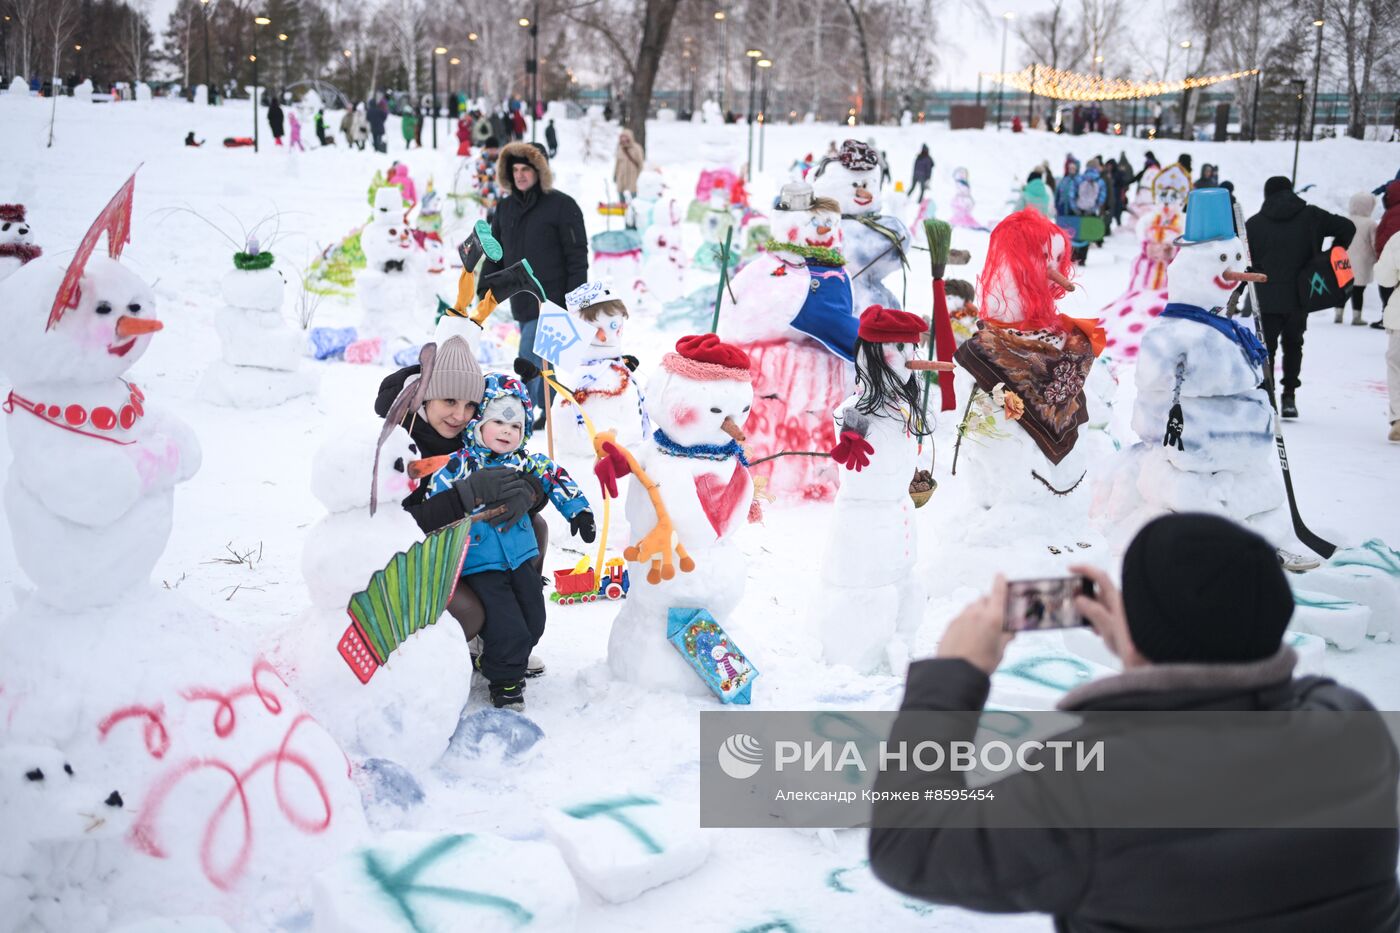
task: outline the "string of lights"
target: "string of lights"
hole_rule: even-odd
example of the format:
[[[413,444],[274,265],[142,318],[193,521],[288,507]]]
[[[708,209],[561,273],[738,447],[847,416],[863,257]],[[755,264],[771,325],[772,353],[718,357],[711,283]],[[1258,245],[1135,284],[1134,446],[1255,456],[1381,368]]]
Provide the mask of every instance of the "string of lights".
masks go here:
[[[1181,80],[1136,82],[1121,78],[1111,78],[1056,69],[1041,65],[1033,65],[1016,72],[987,74],[992,81],[1053,100],[1086,101],[1130,100],[1168,95],[1236,80],[1258,74],[1258,68],[1217,75],[1190,77]]]

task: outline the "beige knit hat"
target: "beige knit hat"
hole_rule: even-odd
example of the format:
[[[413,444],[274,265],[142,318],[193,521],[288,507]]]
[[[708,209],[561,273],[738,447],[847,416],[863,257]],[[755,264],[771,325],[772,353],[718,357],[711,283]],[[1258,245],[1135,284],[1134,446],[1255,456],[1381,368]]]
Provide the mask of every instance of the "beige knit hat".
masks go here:
[[[453,336],[439,345],[430,372],[427,376],[421,397],[423,402],[436,399],[454,399],[460,401],[470,401],[480,406],[482,402],[485,388],[483,373],[467,342],[461,336]]]

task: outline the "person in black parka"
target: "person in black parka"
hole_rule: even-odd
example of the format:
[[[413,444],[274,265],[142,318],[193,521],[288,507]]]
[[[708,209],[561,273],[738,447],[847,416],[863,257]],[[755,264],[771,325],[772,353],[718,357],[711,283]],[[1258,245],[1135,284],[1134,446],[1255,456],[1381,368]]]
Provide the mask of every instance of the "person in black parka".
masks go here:
[[[277,146],[281,146],[284,133],[284,112],[275,96],[269,102],[267,117],[268,123]]]
[[[388,150],[384,140],[387,117],[387,108],[385,102],[381,99],[369,101],[367,108],[367,121],[369,125],[372,137],[372,144],[374,151],[382,153]]]
[[[1265,273],[1269,280],[1256,286],[1271,368],[1280,341],[1283,349],[1283,374],[1281,385],[1280,413],[1286,418],[1297,418],[1295,392],[1299,386],[1307,315],[1299,301],[1297,280],[1303,270],[1320,251],[1326,238],[1333,237],[1333,245],[1349,246],[1355,234],[1355,227],[1349,219],[1308,204],[1293,191],[1292,182],[1285,176],[1273,176],[1265,183],[1264,202],[1259,212],[1246,222],[1246,232],[1254,270]]]
[[[497,183],[503,196],[491,221],[491,233],[503,249],[500,261],[485,259],[477,279],[479,295],[489,288],[485,278],[522,260],[527,260],[550,301],[563,308],[565,295],[588,280],[588,239],[581,210],[572,197],[553,188],[553,177],[543,147],[521,141],[504,145],[497,158]],[[538,367],[542,361],[531,351],[540,308],[537,298],[522,293],[511,299],[511,312],[521,331],[520,355]],[[536,377],[526,383],[542,424],[545,410],[542,378]]]
[[[1101,774],[1054,769],[1053,757],[1039,756],[1040,772],[1015,768],[990,786],[996,799],[946,806],[890,800],[875,803],[868,850],[872,871],[882,882],[909,896],[986,913],[1048,913],[1059,933],[1114,933],[1184,931],[1219,933],[1380,933],[1400,928],[1395,811],[1400,759],[1384,723],[1364,696],[1325,677],[1296,675],[1297,656],[1283,641],[1294,599],[1271,543],[1217,515],[1165,515],[1144,527],[1124,554],[1121,594],[1102,569],[1069,567],[1095,581],[1095,594],[1075,597],[1076,608],[1123,663],[1123,672],[1081,685],[1064,696],[1057,708],[1082,716],[1056,739],[1109,742]],[[949,623],[935,658],[910,664],[903,702],[886,747],[972,739],[1010,635],[1002,630],[1007,582],[999,576],[991,592]],[[1259,798],[1304,826],[1384,828],[1232,828],[1227,817],[1197,829],[1188,815],[1164,816],[1188,790],[1199,797],[1223,786],[1206,775],[1246,774],[1232,793],[1248,795],[1253,781],[1268,781]],[[1210,756],[1183,751],[1183,716],[1163,731],[1161,715],[1126,718],[1127,712],[1238,711],[1234,716],[1293,710],[1336,712],[1337,720],[1284,734],[1278,715],[1259,720],[1258,730],[1237,724],[1227,740],[1212,742]],[[876,794],[918,793],[939,785],[966,788],[965,774],[885,767],[874,782]],[[1010,806],[1062,828],[997,828],[989,808]],[[1336,761],[1340,752],[1349,763],[1316,782],[1286,778],[1308,762]],[[1136,814],[1145,828],[1103,828],[1105,813]],[[1165,731],[1177,744],[1154,743]]]

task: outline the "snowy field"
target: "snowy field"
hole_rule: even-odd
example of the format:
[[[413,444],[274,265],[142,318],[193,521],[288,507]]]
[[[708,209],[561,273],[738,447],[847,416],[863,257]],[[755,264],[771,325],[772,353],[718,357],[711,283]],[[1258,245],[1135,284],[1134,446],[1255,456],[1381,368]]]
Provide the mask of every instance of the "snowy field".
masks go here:
[[[308,362],[321,378],[318,395],[259,412],[219,408],[197,400],[198,380],[220,351],[213,320],[232,246],[182,206],[234,233],[273,212],[280,214],[276,254],[290,281],[315,252],[366,220],[369,178],[393,159],[406,160],[421,191],[429,175],[443,191],[455,171],[455,138],[442,120],[439,149],[405,151],[392,119],[389,157],[339,148],[295,153],[273,147],[263,123],[263,152],[222,149],[220,139],[251,132],[250,106],[210,108],[165,101],[96,106],[61,99],[53,148],[45,148],[50,102],[0,97],[0,200],[26,203],[37,243],[53,254],[70,250],[111,195],[138,165],[133,237],[122,261],[153,286],[164,328],[131,373],[145,391],[193,427],[203,448],[203,468],[177,489],[174,533],[153,574],[156,601],[170,589],[268,653],[311,604],[300,570],[306,532],[326,511],[308,492],[311,457],[336,423],[367,415],[387,367]],[[438,765],[415,775],[426,797],[405,809],[377,805],[369,815],[373,827],[495,834],[518,840],[543,840],[542,813],[564,801],[610,798],[632,792],[687,804],[697,799],[697,711],[717,707],[712,700],[646,692],[609,679],[604,661],[613,606],[550,608],[549,626],[539,648],[549,673],[529,684],[527,714],[545,735],[523,764],[450,752]],[[710,857],[697,872],[617,905],[581,889],[576,926],[586,930],[831,930],[835,929],[1046,930],[1048,919],[986,917],[910,902],[878,885],[864,865],[864,833],[714,832]],[[1383,333],[1334,323],[1328,312],[1311,317],[1297,420],[1285,429],[1300,507],[1313,530],[1345,547],[1376,537],[1400,546],[1400,445],[1387,444]],[[821,662],[809,611],[831,507],[768,508],[766,520],[738,535],[748,562],[747,591],[734,617],[739,640],[762,673],[754,690],[754,709],[894,709],[902,692],[899,676],[863,675]],[[1136,167],[1150,148],[1165,165],[1183,150],[1232,181],[1248,215],[1258,209],[1266,177],[1290,172],[1292,144],[1210,144],[912,128],[855,129],[884,148],[896,177],[905,179],[920,144],[928,143],[936,161],[931,194],[941,209],[954,193],[953,168],[968,167],[978,218],[994,224],[1031,167],[1047,159],[1058,176],[1067,150],[1083,160],[1125,152]],[[948,619],[999,571],[1015,578],[1051,570],[1039,548],[1008,543],[989,561],[936,560],[946,503],[958,499],[960,480],[948,473],[954,418],[944,414],[936,434],[938,492],[918,517],[930,598],[916,648],[931,654]],[[1303,146],[1298,173],[1310,201],[1343,213],[1349,196],[1395,176],[1400,149],[1382,144],[1328,139]],[[702,168],[743,163],[746,128],[656,123],[648,128],[648,159],[686,203]],[[584,161],[578,124],[560,123],[556,184],[582,205],[591,234],[606,227],[595,209],[612,174],[613,135],[594,140],[597,157]],[[1397,645],[1369,639],[1351,653],[1330,648],[1312,665],[1367,693],[1379,708],[1400,709]],[[1061,311],[1088,318],[1122,292],[1139,245],[1129,229],[1093,251]],[[749,189],[755,206],[770,203],[794,159],[847,137],[846,127],[797,125],[766,130],[765,168]],[[236,919],[237,929],[312,929],[312,898],[304,889],[258,895],[258,911]],[[0,536],[0,621],[24,612],[26,581],[7,533]],[[632,321],[629,346],[648,365],[683,332]],[[927,315],[931,301],[926,253],[913,254],[907,308]],[[957,229],[952,245],[972,251],[973,266],[949,274],[973,279],[988,235]],[[549,567],[570,566],[579,558],[566,531],[556,527]],[[1009,657],[1065,653],[1043,635],[1020,638]],[[317,324],[354,322],[359,308],[330,299],[320,309]],[[1125,442],[1131,368],[1124,371],[1113,427]],[[1117,568],[1117,557],[1101,544],[1075,557]],[[80,467],[55,464],[55,482],[83,483]],[[468,713],[489,704],[484,682],[473,685]],[[180,145],[190,129],[209,142],[199,150]],[[1381,313],[1372,287],[1365,310],[1369,321]],[[522,860],[509,869],[529,876],[533,865]]]

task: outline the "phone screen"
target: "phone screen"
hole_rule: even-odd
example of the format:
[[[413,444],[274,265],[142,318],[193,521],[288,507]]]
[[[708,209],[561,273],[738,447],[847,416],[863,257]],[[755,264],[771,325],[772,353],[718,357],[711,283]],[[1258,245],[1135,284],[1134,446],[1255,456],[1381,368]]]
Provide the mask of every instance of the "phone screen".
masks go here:
[[[1079,595],[1094,596],[1094,586],[1091,580],[1081,575],[1055,578],[1009,581],[1003,626],[1004,631],[1027,631],[1057,629],[1085,626],[1088,622],[1075,610],[1074,597]]]

